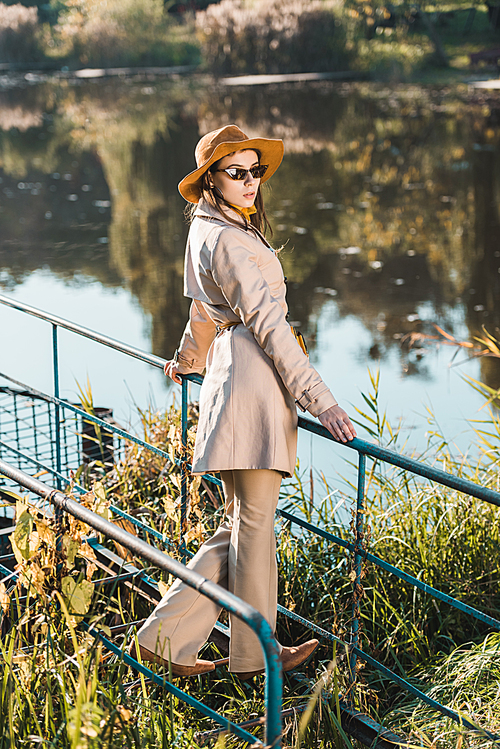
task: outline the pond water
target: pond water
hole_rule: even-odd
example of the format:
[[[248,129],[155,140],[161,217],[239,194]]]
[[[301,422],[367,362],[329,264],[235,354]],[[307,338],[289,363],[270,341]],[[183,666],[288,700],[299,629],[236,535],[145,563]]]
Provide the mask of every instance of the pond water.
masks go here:
[[[435,425],[428,421],[430,408],[446,437],[465,450],[472,439],[467,420],[476,419],[484,400],[464,379],[470,376],[498,389],[500,385],[500,362],[492,358],[468,359],[465,350],[426,338],[436,335],[435,324],[461,342],[482,334],[482,326],[497,336],[500,318],[500,95],[461,88],[395,87],[328,83],[230,88],[199,80],[131,79],[65,82],[31,77],[0,80],[0,292],[168,358],[173,354],[182,332],[190,303],[182,295],[183,254],[187,228],[176,183],[194,167],[193,150],[201,134],[232,121],[249,134],[284,138],[286,155],[266,194],[266,205],[288,281],[290,317],[307,337],[312,361],[346,410],[366,409],[361,393],[371,391],[368,369],[380,371],[380,403],[393,424],[402,419],[407,451],[424,448]],[[112,407],[119,422],[137,423],[136,406],[165,405],[174,391],[160,372],[63,331],[60,335],[62,393],[70,399],[89,377],[96,404]],[[0,305],[1,371],[41,389],[51,391],[51,326]],[[307,436],[300,439],[300,456],[303,467],[312,460],[328,474],[335,468],[331,450]]]

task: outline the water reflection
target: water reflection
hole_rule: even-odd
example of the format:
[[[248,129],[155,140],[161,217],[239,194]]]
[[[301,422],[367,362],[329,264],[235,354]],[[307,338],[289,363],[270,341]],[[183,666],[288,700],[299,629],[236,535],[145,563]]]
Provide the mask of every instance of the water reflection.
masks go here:
[[[0,94],[0,216],[1,226],[0,265],[5,286],[16,284],[31,270],[46,266],[63,278],[94,277],[107,286],[126,285],[152,319],[152,351],[169,357],[177,343],[188,311],[181,284],[183,251],[187,229],[176,184],[193,167],[193,151],[200,134],[233,120],[248,133],[284,138],[287,155],[268,192],[267,203],[288,279],[291,317],[300,324],[314,349],[317,322],[324,302],[335,297],[340,316],[356,316],[371,333],[371,344],[359,356],[378,360],[400,345],[401,336],[412,331],[433,332],[430,322],[437,322],[453,333],[457,306],[464,304],[470,335],[478,334],[483,324],[493,333],[500,325],[500,199],[499,128],[500,100],[481,94],[425,88],[384,89],[379,87],[323,84],[309,87],[234,89],[207,88],[185,83],[119,81],[111,83],[50,84],[11,89]],[[425,351],[400,349],[401,368],[408,376],[427,377]],[[500,386],[499,362],[484,359],[482,376],[492,387]]]

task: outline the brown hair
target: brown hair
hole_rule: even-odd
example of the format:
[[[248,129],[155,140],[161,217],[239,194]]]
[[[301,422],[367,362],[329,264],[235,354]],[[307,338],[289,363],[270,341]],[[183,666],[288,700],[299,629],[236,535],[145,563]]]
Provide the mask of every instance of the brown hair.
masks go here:
[[[227,215],[224,208],[228,208],[234,211],[240,215],[244,223],[245,229],[248,229],[250,223],[253,226],[265,236],[268,232],[272,238],[273,232],[265,211],[261,188],[261,184],[259,184],[254,204],[257,212],[250,216],[250,220],[235,206],[227,202],[217,188],[210,186],[209,174],[216,172],[221,159],[216,162],[202,175],[200,187],[202,196],[212,208],[217,210],[224,215],[225,220],[237,226],[241,226],[241,223]],[[191,204],[186,207],[186,217],[192,222],[196,210],[197,204]],[[256,152],[260,161],[260,153],[256,149]]]

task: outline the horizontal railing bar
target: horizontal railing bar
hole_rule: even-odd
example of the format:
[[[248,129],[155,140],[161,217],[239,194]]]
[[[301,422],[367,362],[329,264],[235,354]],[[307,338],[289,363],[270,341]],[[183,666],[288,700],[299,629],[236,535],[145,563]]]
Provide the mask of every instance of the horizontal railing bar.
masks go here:
[[[347,652],[353,652],[360,658],[365,661],[376,670],[382,673],[388,678],[398,684],[433,708],[455,721],[477,731],[484,733],[495,740],[500,740],[500,736],[490,733],[484,729],[479,729],[469,722],[464,718],[452,710],[426,695],[420,690],[369,655],[358,647],[346,643],[334,635],[314,625],[310,622],[294,612],[291,612],[278,604],[278,612],[283,613],[301,623],[305,624],[323,637],[332,641],[336,642],[344,647]]]
[[[467,479],[460,478],[432,466],[428,466],[406,456],[400,455],[390,450],[358,438],[346,443],[341,443],[334,439],[328,430],[320,424],[299,416],[298,421],[301,428],[341,445],[349,447],[372,457],[379,459],[437,482],[500,507],[500,493],[477,484]],[[169,458],[168,454],[152,445],[120,429],[109,423],[95,417],[65,401],[46,395],[47,399],[56,404],[73,411],[105,429],[137,443],[164,457]],[[29,392],[38,395],[42,393],[17,380],[0,372],[0,376],[24,388]],[[204,381],[200,375],[189,375],[184,378],[199,385]]]
[[[13,577],[17,577],[16,573],[12,571],[0,564],[0,575],[6,575],[6,577],[1,577],[0,582],[5,583],[9,578]]]
[[[25,397],[29,395],[31,396],[31,393],[24,391],[18,391],[13,389],[8,386],[0,386],[0,395],[4,394],[15,397]],[[47,403],[47,398],[43,393],[39,396],[32,396],[39,400]],[[28,404],[19,404],[24,408],[31,408],[32,403]],[[43,405],[40,403],[34,403],[35,406],[40,407]]]
[[[441,713],[455,722],[472,730],[486,736],[496,742],[500,742],[500,735],[476,726],[467,719],[454,711],[438,702],[401,677],[357,647],[351,646],[352,651],[359,657],[364,660],[374,668],[385,675],[391,680],[398,684],[435,710]]]
[[[481,486],[467,479],[460,478],[434,467],[423,464],[418,461],[385,448],[358,438],[342,443],[335,439],[331,433],[318,422],[299,416],[298,421],[298,427],[324,438],[357,451],[417,474],[423,477],[483,500],[500,507],[500,492]],[[203,382],[203,378],[199,375],[185,375],[182,377],[200,386]]]
[[[500,629],[500,621],[438,590],[407,573],[391,565],[380,558],[367,552],[365,558],[369,561],[422,590],[432,596],[441,600],[497,629]],[[278,509],[277,513],[310,531],[347,549],[353,553],[354,545],[282,510]],[[117,514],[127,519],[135,525],[154,536],[170,547],[174,546],[173,542],[164,535],[115,506],[109,508]],[[322,629],[307,619],[303,619],[292,612],[282,607],[282,613],[302,623],[328,639],[335,639],[333,635]],[[223,485],[221,480],[211,475],[207,474],[202,477],[219,486]],[[69,484],[70,482],[55,471],[47,468],[51,473],[62,478]],[[177,465],[182,465],[182,461],[176,460]],[[82,492],[86,490],[79,486]],[[29,460],[28,456],[22,456]],[[0,444],[4,444],[0,439]]]
[[[204,379],[202,375],[196,374],[187,374],[185,375],[181,375],[182,378],[194,383],[198,385],[202,385]]]
[[[202,577],[201,575],[117,526],[54,489],[0,460],[0,472],[88,525],[124,546],[156,567],[172,574],[236,616],[247,624],[257,636],[263,649],[266,662],[266,697],[268,726],[272,725],[275,729],[268,738],[271,742],[275,741],[278,746],[280,732],[277,728],[277,715],[281,699],[282,681],[279,649],[270,626],[264,617],[250,605],[215,583]],[[128,664],[137,667],[135,660],[125,655],[110,642],[106,641],[116,655],[122,655]],[[204,712],[222,725],[228,725],[228,721],[204,706]],[[177,690],[179,697],[185,701],[187,697],[192,698]],[[235,733],[239,730],[235,724]],[[170,689],[171,685],[164,687]]]
[[[312,433],[344,446],[417,474],[436,482],[500,507],[500,492],[481,486],[469,480],[454,476],[437,468],[423,464],[418,461],[385,448],[358,438],[342,443],[335,439],[327,429],[320,424],[299,415],[298,420],[300,427]]]
[[[112,583],[124,582],[132,579],[142,577],[145,573],[141,570],[136,570],[138,571],[133,571],[110,576],[96,580],[92,580],[92,582],[95,587],[99,587],[103,585],[108,585]]]
[[[375,458],[379,459],[437,482],[491,503],[500,506],[500,493],[477,485],[471,481],[454,476],[434,467],[425,465],[411,458],[396,453],[380,446],[356,438],[346,443],[339,443]],[[64,328],[163,369],[166,360],[150,354],[52,314],[0,294],[0,302],[12,308],[39,318],[58,326]],[[300,416],[298,421],[301,428],[335,442],[338,442],[325,427],[320,424]],[[197,374],[184,376],[185,378],[197,384],[202,384],[203,378]]]
[[[486,614],[423,582],[417,578],[392,565],[379,557],[368,552],[363,552],[363,558],[388,572],[420,589],[426,593],[487,624],[497,629],[500,629],[500,621]],[[355,549],[354,544],[346,541],[283,510],[278,509],[277,513],[294,523],[354,553]]]
[[[78,484],[73,482],[64,475],[49,467],[37,460],[25,454],[1,440],[0,445],[11,451],[21,457],[28,463],[32,463],[45,470],[55,477],[58,478],[73,489],[78,491],[82,494],[88,493],[88,490]],[[126,519],[134,525],[157,538],[170,547],[175,547],[175,544],[167,537],[159,531],[146,524],[112,504],[108,508],[115,514]],[[194,556],[190,552],[186,552],[190,556]],[[152,579],[148,578],[150,583]]]
[[[321,537],[334,542],[344,548],[354,553],[355,549],[354,544],[334,535],[329,532],[322,529],[284,510],[278,508],[276,512],[281,516],[290,521],[301,526],[305,529],[310,531]]]
[[[430,706],[458,723],[462,724],[476,731],[480,731],[484,733],[494,740],[500,740],[500,736],[495,735],[483,729],[479,729],[471,723],[457,714],[452,710],[442,705],[426,695],[418,689],[370,656],[359,648],[350,646],[342,641],[334,635],[322,629],[313,623],[288,610],[279,605],[277,610],[309,627],[311,627],[321,635],[332,641],[336,641],[355,652],[357,656],[364,660],[373,667],[401,686],[406,689]],[[0,459],[0,470],[5,464]],[[34,480],[39,485],[41,482]],[[116,525],[117,530],[121,530]],[[322,531],[322,534],[327,532]]]
[[[43,311],[21,302],[19,302],[7,296],[0,294],[0,303],[48,322],[111,348],[159,368],[162,370],[165,364],[165,360],[155,355],[151,354],[82,326],[55,315]]]
[[[30,456],[0,439],[0,446],[12,452],[26,461],[35,465],[43,470],[45,470],[55,477],[60,479],[68,485],[72,482],[65,476],[54,469],[46,465],[37,459]],[[75,488],[85,493],[87,490],[76,484],[74,484]]]
[[[59,479],[69,486],[83,494],[89,492],[85,488],[69,479],[65,476],[54,469],[42,463],[38,460],[22,452],[0,439],[0,445],[19,456],[23,458],[26,462],[31,463],[48,472],[55,477]],[[122,510],[115,505],[110,505],[110,510],[115,514],[128,520],[137,527],[152,535],[166,544],[171,547],[176,546],[167,536]]]
[[[109,627],[109,630],[113,636],[116,635],[122,634],[130,628],[135,626],[138,629],[143,625],[147,618],[142,618],[144,619],[137,620],[123,624],[116,625]]]
[[[264,744],[254,736],[227,719],[225,719],[216,712],[201,702],[197,700],[189,694],[184,692],[142,664],[137,661],[108,639],[101,632],[90,627],[83,621],[80,625],[95,638],[100,640],[106,648],[119,657],[123,659],[124,663],[145,676],[153,682],[167,690],[179,699],[193,707],[207,717],[220,724],[227,731],[229,730],[240,738],[256,747],[264,747]]]
[[[146,587],[150,588],[149,593],[159,594],[159,589],[158,582],[147,573],[145,569],[140,570],[132,564],[132,562],[124,559],[98,542],[97,536],[89,536],[85,539],[89,545],[94,551],[97,557],[97,564],[109,574],[114,574],[113,569],[113,564],[117,566],[120,571],[116,574],[121,574],[122,571],[126,572],[141,572],[141,576],[136,587],[141,588],[141,584],[144,583]],[[101,561],[104,557],[105,562]],[[155,604],[158,602],[154,599]]]
[[[117,507],[116,505],[110,505],[110,510],[115,514],[127,520],[137,527],[143,530],[169,546],[175,548],[175,544],[164,534],[139,520],[133,516]]]
[[[197,743],[205,743],[212,738],[219,736],[224,733],[224,729],[220,728],[194,734],[194,738]],[[306,704],[291,708],[286,709],[281,711],[281,717],[283,718],[292,716],[298,714],[300,715],[307,707],[307,702]],[[265,721],[264,717],[261,716],[256,718],[248,720],[238,724],[242,728],[246,728],[257,727],[263,725]]]
[[[277,608],[278,612],[284,615],[288,618],[292,619],[305,626],[305,627],[318,634],[323,638],[336,643],[349,647],[346,643],[332,633],[322,628],[294,612],[278,604]]]
[[[46,397],[54,404],[71,411],[81,416],[86,420],[96,424],[103,429],[113,433],[125,439],[136,443],[169,460],[170,456],[166,452],[155,446],[150,444],[128,432],[117,427],[113,424],[94,416],[66,401],[52,396]],[[38,391],[3,373],[0,373],[0,376],[26,388],[33,393],[38,393]]]

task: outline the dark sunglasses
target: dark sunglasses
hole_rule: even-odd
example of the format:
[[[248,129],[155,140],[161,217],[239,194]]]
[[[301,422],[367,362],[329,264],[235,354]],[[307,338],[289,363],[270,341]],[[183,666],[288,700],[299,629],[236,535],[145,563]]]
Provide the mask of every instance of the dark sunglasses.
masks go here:
[[[224,172],[233,180],[237,181],[241,181],[245,179],[249,172],[254,179],[259,179],[263,177],[268,169],[268,165],[258,165],[247,170],[243,168],[235,167],[225,169],[221,169],[215,170],[219,172]]]

